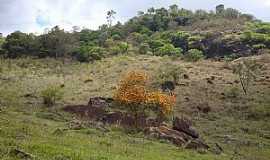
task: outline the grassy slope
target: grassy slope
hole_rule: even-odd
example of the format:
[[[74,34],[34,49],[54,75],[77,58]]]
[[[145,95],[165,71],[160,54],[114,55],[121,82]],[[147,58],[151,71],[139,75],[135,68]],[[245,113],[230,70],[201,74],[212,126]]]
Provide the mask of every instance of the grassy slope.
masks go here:
[[[110,58],[91,64],[68,63],[64,64],[60,61],[48,59],[36,60],[29,59],[9,60],[1,60],[0,77],[0,159],[16,159],[16,157],[9,153],[13,148],[19,148],[34,155],[38,159],[140,159],[229,159],[233,157],[237,159],[258,159],[267,160],[270,156],[270,126],[269,122],[270,106],[270,82],[265,75],[270,75],[269,55],[254,58],[265,66],[262,73],[251,89],[249,96],[243,96],[241,92],[237,93],[237,98],[229,98],[223,95],[227,95],[233,87],[239,88],[239,84],[233,82],[238,78],[227,68],[231,65],[224,62],[201,61],[195,64],[163,57],[139,56],[121,56]],[[167,143],[154,140],[146,140],[140,135],[127,135],[119,129],[113,127],[110,132],[105,133],[91,126],[81,130],[72,130],[60,131],[64,128],[67,128],[72,120],[72,116],[64,114],[58,110],[65,104],[85,104],[90,96],[111,96],[117,84],[118,78],[128,70],[137,69],[143,69],[154,75],[159,67],[163,67],[168,64],[175,64],[184,69],[189,78],[180,80],[181,85],[176,88],[177,100],[177,105],[174,113],[179,116],[184,114],[189,116],[194,120],[194,124],[206,141],[213,147],[216,142],[224,148],[225,153],[221,155],[215,155],[211,153],[199,153],[177,148]],[[64,85],[65,97],[56,107],[49,109],[43,108],[39,92],[51,84]],[[210,113],[206,114],[199,111],[197,107],[206,104],[211,107]],[[215,76],[214,84],[209,84],[206,79]]]

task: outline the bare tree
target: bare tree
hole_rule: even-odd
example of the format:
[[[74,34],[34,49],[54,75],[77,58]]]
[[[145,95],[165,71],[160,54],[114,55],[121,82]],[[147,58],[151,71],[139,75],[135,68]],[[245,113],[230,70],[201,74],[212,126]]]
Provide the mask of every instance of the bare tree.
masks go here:
[[[240,79],[241,86],[246,96],[248,94],[248,90],[251,82],[255,79],[259,71],[262,66],[257,63],[253,60],[243,60],[233,67],[233,72],[239,76],[239,81]]]

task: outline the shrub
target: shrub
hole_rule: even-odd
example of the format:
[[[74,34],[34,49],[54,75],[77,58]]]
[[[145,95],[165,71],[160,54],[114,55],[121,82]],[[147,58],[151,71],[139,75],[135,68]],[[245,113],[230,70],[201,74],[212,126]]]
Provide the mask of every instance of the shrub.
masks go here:
[[[256,45],[252,45],[252,48],[257,51],[258,50],[267,48],[266,47],[266,45],[264,44],[254,44]]]
[[[177,84],[178,83],[180,79],[180,75],[184,72],[183,69],[176,65],[170,64],[168,63],[163,66],[165,67],[160,67],[160,70],[159,68],[157,75],[156,73],[155,81],[159,84],[161,84],[167,81],[171,81],[175,83],[173,84]]]
[[[127,42],[120,42],[118,45],[118,46],[120,49],[120,53],[122,54],[127,53],[128,49],[128,47],[129,47]]]
[[[240,93],[240,92],[239,88],[235,87],[231,87],[233,88],[226,89],[225,92],[225,96],[228,98],[233,98],[231,99],[239,97]]]
[[[41,91],[41,97],[43,98],[43,102],[46,106],[50,107],[54,105],[55,105],[56,101],[61,100],[63,97],[63,92],[61,91],[61,87],[55,86],[50,86],[45,89],[46,90]]]
[[[149,43],[149,45],[152,50],[152,52],[158,51],[157,50],[161,47],[165,45],[165,43],[161,40],[150,40]]]
[[[81,46],[78,50],[76,54],[75,55],[76,59],[80,61],[81,62],[87,62],[96,60],[100,60],[106,53],[105,49],[101,47],[93,46]]]
[[[147,54],[150,49],[149,45],[146,43],[144,43],[140,45],[139,48],[139,53],[142,54]]]
[[[138,122],[139,115],[146,115],[146,110],[149,109],[155,112],[160,119],[162,119],[167,115],[172,112],[173,106],[175,102],[175,96],[172,96],[164,94],[160,92],[152,92],[148,89],[147,85],[149,78],[145,72],[141,71],[132,71],[127,74],[120,82],[119,86],[114,95],[114,97],[115,101],[126,107],[127,110],[134,116],[135,120],[135,126],[138,127],[137,124],[137,120]]]
[[[189,33],[181,31],[178,32],[172,35],[171,42],[175,47],[177,47],[181,48],[185,51],[187,51],[188,47],[188,40],[191,35]]]
[[[115,40],[121,40],[121,36],[118,34],[114,34],[113,36],[112,34],[112,39]]]
[[[173,112],[173,106],[174,106],[176,102],[176,98],[174,94],[170,95],[167,95],[158,91],[156,92],[152,92],[148,94],[147,99],[147,103],[155,106],[157,106],[153,108],[158,117],[158,118],[161,123],[164,119],[165,121],[166,116]]]
[[[127,53],[128,49],[128,43],[124,42],[119,42],[121,43],[118,43],[110,48],[110,50],[111,54],[116,55],[120,54],[124,54]]]
[[[169,56],[180,56],[182,55],[182,51],[184,51],[180,48],[176,48],[171,44],[165,44],[165,45],[159,48],[158,49],[156,53],[155,51],[155,55],[162,56],[168,55]]]
[[[186,55],[185,58],[189,61],[193,61],[194,62],[204,58],[203,52],[197,49],[190,49]]]

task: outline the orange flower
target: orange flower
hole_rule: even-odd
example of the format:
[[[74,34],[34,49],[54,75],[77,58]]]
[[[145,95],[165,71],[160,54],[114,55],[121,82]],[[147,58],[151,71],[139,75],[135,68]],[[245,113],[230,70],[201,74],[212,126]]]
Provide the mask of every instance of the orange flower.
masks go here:
[[[149,92],[146,88],[146,84],[148,80],[148,77],[146,73],[141,71],[132,71],[127,74],[120,82],[119,87],[115,93],[114,95],[114,99],[119,102],[125,104],[132,104],[139,108],[141,104],[153,104],[159,106],[162,113],[162,114],[166,115],[172,112],[174,104],[175,104],[176,98],[174,94],[170,95],[167,95],[163,93],[159,92]]]

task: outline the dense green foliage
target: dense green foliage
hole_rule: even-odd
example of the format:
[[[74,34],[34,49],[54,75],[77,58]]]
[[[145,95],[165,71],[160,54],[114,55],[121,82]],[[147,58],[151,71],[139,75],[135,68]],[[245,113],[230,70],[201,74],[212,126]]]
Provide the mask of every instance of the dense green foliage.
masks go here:
[[[240,13],[237,9],[227,8],[223,5],[218,5],[215,12],[213,11],[208,12],[203,10],[199,10],[193,11],[180,8],[176,5],[172,5],[168,9],[164,8],[150,8],[145,12],[140,11],[137,16],[132,18],[123,24],[119,22],[113,25],[114,16],[116,12],[112,10],[108,11],[107,16],[107,24],[100,26],[98,30],[93,30],[85,29],[79,30],[75,28],[72,32],[67,32],[61,29],[57,26],[41,35],[28,34],[17,31],[7,36],[3,46],[1,53],[6,53],[6,56],[13,58],[23,56],[50,57],[73,57],[79,61],[86,62],[100,59],[104,57],[132,52],[142,54],[151,54],[161,56],[167,55],[172,56],[179,56],[182,54],[187,54],[191,55],[190,52],[201,50],[207,58],[216,57],[227,57],[231,55],[235,57],[250,55],[262,49],[270,48],[270,24],[261,22],[257,20],[251,15]],[[4,42],[0,39],[0,45]],[[193,54],[199,56],[198,52]]]
[[[190,49],[186,55],[186,59],[189,61],[197,61],[203,58],[204,58],[203,52],[197,49]]]

